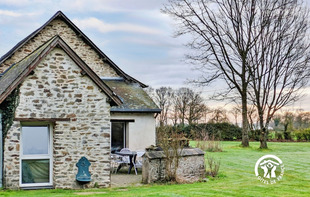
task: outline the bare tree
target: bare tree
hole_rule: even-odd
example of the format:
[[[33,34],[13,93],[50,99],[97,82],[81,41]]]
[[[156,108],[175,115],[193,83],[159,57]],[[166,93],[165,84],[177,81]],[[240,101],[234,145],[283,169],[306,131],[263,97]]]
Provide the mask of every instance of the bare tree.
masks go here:
[[[226,110],[221,108],[213,108],[215,109],[211,110],[211,117],[209,121],[210,122],[214,123],[218,123],[229,122],[229,121]]]
[[[241,110],[239,106],[236,106],[232,108],[229,112],[229,113],[233,115],[235,121],[235,125],[238,126],[238,117],[241,112]]]
[[[288,132],[288,131],[293,129],[294,115],[294,113],[287,111],[282,115],[281,120],[281,121],[284,127],[284,132]]]
[[[297,129],[308,128],[310,123],[310,112],[306,112],[302,110],[298,110],[296,113],[295,120],[295,122]]]
[[[207,108],[205,104],[204,105],[204,100],[199,92],[190,91],[189,98],[188,113],[187,111],[186,119],[190,125],[194,123],[195,122],[197,123],[204,115],[207,110]]]
[[[305,8],[305,4],[298,0],[260,0],[255,2],[253,10],[256,13],[253,22],[253,27],[249,31],[252,37],[256,38],[255,45],[248,51],[247,62],[247,67],[251,78],[250,85],[249,97],[257,109],[260,127],[260,148],[267,148],[268,126],[273,116],[279,109],[296,101],[301,97],[300,90],[306,86],[310,76],[310,68],[309,64],[310,60],[309,25],[308,19],[309,15],[309,10]]]
[[[178,108],[176,104],[176,100],[175,98],[172,100],[173,104],[171,112],[169,116],[174,126],[176,126],[178,124],[179,116],[179,112]]]
[[[254,105],[250,105],[248,109],[248,115],[249,125],[249,129],[252,130],[252,131],[257,129],[257,124],[258,120],[257,122],[258,117],[256,107]]]
[[[261,131],[261,148],[267,148],[268,125],[275,112],[284,106],[296,101],[300,96],[297,91],[304,87],[309,74],[309,39],[307,35],[308,27],[308,11],[301,0],[168,0],[168,4],[163,8],[163,12],[171,16],[179,22],[177,36],[188,34],[193,36],[188,45],[194,52],[186,57],[193,62],[199,64],[198,68],[203,73],[203,77],[196,82],[205,85],[217,79],[223,79],[227,84],[229,93],[238,93],[242,106],[242,146],[248,146],[248,135],[247,104],[249,94],[251,100],[257,109]]]
[[[170,108],[171,108],[166,117],[169,117],[174,125],[178,123],[182,124],[180,125],[185,125],[185,123],[192,124],[196,122],[196,123],[203,118],[205,114],[208,109],[204,103],[204,100],[200,92],[197,92],[189,88],[181,87],[180,89],[174,90],[170,89],[169,92],[171,92],[170,95],[169,99],[170,99],[169,103],[171,104]]]
[[[161,87],[157,89],[156,88],[154,99],[155,97],[155,101],[158,105],[161,110],[162,108],[162,110],[159,116],[159,120],[160,126],[166,125],[167,123],[168,117],[168,113],[170,109],[172,104],[172,100],[171,99],[173,96],[173,91],[171,87]]]
[[[178,113],[181,125],[183,125],[184,126],[186,118],[186,114],[190,103],[190,95],[194,93],[193,92],[192,90],[188,88],[183,87],[181,88],[180,88],[176,91],[174,97],[175,95],[175,105],[179,113]]]
[[[195,82],[206,85],[217,79],[225,80],[230,94],[226,94],[225,97],[237,94],[237,98],[241,100],[242,108],[242,145],[245,147],[249,146],[247,110],[247,92],[250,78],[249,77],[247,66],[248,53],[255,44],[257,38],[252,36],[251,31],[254,25],[253,21],[256,14],[254,7],[257,0],[211,0],[168,0],[169,3],[161,11],[171,16],[179,22],[178,25],[179,29],[176,33],[177,37],[187,34],[191,34],[192,38],[188,45],[194,53],[187,56],[190,61],[197,64],[197,68],[202,72],[203,76]]]

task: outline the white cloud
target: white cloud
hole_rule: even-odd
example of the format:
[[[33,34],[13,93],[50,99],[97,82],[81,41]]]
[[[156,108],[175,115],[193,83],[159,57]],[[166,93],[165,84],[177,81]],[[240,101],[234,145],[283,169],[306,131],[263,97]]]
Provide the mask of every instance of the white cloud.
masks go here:
[[[83,12],[97,11],[104,12],[135,12],[138,10],[154,10],[154,9],[158,10],[161,6],[163,2],[166,2],[166,0],[124,0],[76,0],[73,2],[69,0],[61,0],[57,2],[58,4],[71,9],[72,10]]]
[[[78,19],[74,19],[72,20],[76,25],[82,29],[86,29],[88,28],[95,29],[100,32],[102,33],[113,32],[131,32],[135,33],[152,34],[161,34],[163,33],[159,30],[154,28],[150,28],[145,26],[128,23],[118,23],[110,24],[98,19],[94,17],[90,17],[90,18],[80,20]]]
[[[0,4],[5,5],[16,6],[20,7],[18,6],[23,6],[29,3],[29,0],[1,0],[0,3]]]
[[[34,16],[39,14],[41,13],[35,12],[29,12],[25,13],[17,11],[4,10],[0,10],[0,15],[5,16],[14,17],[29,16]]]
[[[3,15],[13,17],[18,17],[22,15],[21,13],[11,11],[5,10],[0,10],[0,15]]]

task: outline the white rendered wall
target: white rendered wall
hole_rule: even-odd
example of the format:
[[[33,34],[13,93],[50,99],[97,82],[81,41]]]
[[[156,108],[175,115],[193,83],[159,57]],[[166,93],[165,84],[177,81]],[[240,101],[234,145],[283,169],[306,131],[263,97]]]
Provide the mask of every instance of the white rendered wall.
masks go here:
[[[147,147],[151,145],[155,145],[156,136],[155,125],[155,121],[154,114],[152,113],[111,113],[111,119],[114,120],[134,120],[134,122],[128,122],[127,125],[126,130],[126,134],[128,138],[126,139],[127,143],[127,148],[134,151],[143,150]]]

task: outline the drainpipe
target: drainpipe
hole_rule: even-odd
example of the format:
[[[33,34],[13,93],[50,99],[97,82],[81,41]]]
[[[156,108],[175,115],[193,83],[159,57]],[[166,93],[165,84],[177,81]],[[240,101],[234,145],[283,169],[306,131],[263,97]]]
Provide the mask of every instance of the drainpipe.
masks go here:
[[[0,188],[4,187],[3,186],[2,182],[3,180],[3,139],[2,135],[3,137],[2,130],[2,115],[0,112]]]

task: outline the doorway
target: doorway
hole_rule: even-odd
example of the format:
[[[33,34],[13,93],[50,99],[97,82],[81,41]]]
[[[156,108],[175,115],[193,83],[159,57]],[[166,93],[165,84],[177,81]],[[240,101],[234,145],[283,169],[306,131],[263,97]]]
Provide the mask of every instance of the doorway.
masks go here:
[[[112,122],[112,129],[111,146],[111,152],[114,153],[116,151],[120,151],[121,149],[126,147],[126,123],[124,122]]]

